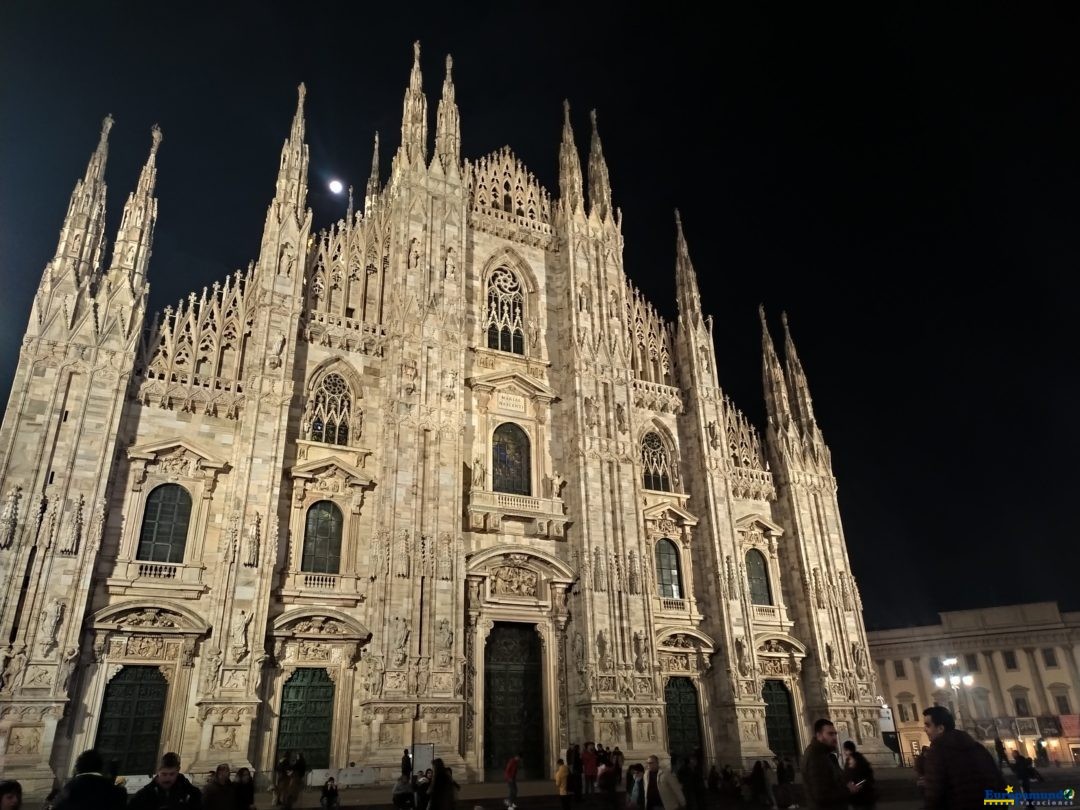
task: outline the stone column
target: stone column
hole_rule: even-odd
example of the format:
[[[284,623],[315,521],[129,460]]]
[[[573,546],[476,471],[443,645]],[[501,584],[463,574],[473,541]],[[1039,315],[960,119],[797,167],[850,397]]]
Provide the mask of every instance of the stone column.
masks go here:
[[[1047,693],[1039,666],[1038,662],[1035,656],[1035,649],[1029,647],[1024,648],[1027,658],[1038,699],[1039,714],[1044,715],[1050,714],[1047,697]]]
[[[1011,708],[1006,703],[999,679],[998,673],[993,651],[985,651],[982,653],[986,665],[998,711],[1001,716],[1008,716],[1012,714]]]

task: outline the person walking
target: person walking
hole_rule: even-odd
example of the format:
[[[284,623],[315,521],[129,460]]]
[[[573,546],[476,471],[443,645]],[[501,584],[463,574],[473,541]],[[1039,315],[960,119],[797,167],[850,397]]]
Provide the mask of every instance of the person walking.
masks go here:
[[[249,768],[243,767],[237,770],[237,780],[235,784],[236,804],[237,810],[255,810],[255,784]]]
[[[82,810],[82,808],[91,808],[103,810],[121,810],[127,806],[127,795],[124,789],[116,785],[114,779],[104,775],[104,760],[96,750],[91,749],[79,754],[75,764],[75,775],[61,790],[59,800],[54,806],[54,810]]]
[[[571,790],[575,801],[580,801],[582,796],[583,784],[583,764],[581,747],[575,743],[570,748],[568,752],[567,764],[571,773],[570,782]]]
[[[517,777],[521,759],[521,754],[514,754],[508,760],[504,769],[504,776],[507,786],[508,796],[504,803],[508,810],[516,810],[517,788]]]
[[[216,768],[213,780],[204,787],[202,795],[202,807],[206,810],[235,810],[237,805],[235,787],[231,779],[231,770],[228,764],[223,763]]]
[[[554,778],[556,789],[560,802],[561,810],[570,810],[572,797],[569,787],[570,771],[564,760],[560,758],[557,760]]]
[[[584,793],[587,795],[593,794],[595,790],[595,781],[597,776],[599,763],[595,747],[592,742],[586,742],[581,756],[582,762]]]
[[[838,737],[836,729],[831,720],[823,718],[816,721],[814,727],[814,738],[805,750],[802,772],[804,788],[809,807],[813,810],[826,810],[830,808],[846,809],[853,795],[862,789],[853,782],[844,783],[844,774],[838,759]]]
[[[680,810],[686,807],[686,801],[677,777],[665,770],[660,768],[658,756],[650,755],[647,760],[647,769],[644,775],[645,791],[645,810]]]
[[[964,810],[983,806],[983,800],[986,790],[1004,790],[1005,786],[1000,770],[988,750],[964,731],[956,729],[953,715],[944,706],[934,706],[924,710],[924,729],[931,742],[929,755],[924,766],[924,784],[927,810]]]
[[[843,743],[844,759],[844,774],[847,781],[861,786],[860,790],[850,798],[850,803],[853,808],[872,808],[876,806],[877,796],[874,775],[872,767],[863,754],[857,751],[854,741],[848,740]]]
[[[627,810],[645,810],[645,794],[646,786],[644,780],[645,769],[640,763],[636,763],[628,768],[628,773],[630,780],[630,786],[626,792],[626,806]]]
[[[129,810],[157,810],[179,808],[190,810],[201,807],[202,796],[197,788],[180,772],[181,762],[179,756],[174,752],[168,752],[162,756],[156,773],[152,781],[135,793],[128,805]]]
[[[408,749],[404,749],[401,761],[401,775],[411,779],[413,769],[412,762]]]

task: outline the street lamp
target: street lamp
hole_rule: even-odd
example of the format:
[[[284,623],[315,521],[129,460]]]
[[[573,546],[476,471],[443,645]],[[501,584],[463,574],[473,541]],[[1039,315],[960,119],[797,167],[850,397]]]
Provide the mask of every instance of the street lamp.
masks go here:
[[[939,676],[935,678],[934,683],[939,688],[943,688],[948,684],[954,692],[954,700],[957,716],[957,726],[962,728],[962,716],[959,692],[960,686],[971,687],[975,681],[971,674],[961,674],[958,670],[958,660],[955,656],[941,660],[941,665],[947,669],[947,677]]]

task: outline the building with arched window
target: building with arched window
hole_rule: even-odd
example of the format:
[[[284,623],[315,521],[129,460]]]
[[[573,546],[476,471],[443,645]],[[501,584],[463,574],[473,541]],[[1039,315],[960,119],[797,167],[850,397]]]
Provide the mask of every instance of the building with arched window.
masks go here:
[[[390,179],[375,172],[349,218],[316,230],[308,211],[304,89],[284,144],[257,261],[156,315],[146,313],[160,130],[105,257],[104,175],[111,118],[107,119],[34,301],[0,438],[0,618],[7,637],[0,666],[0,751],[33,795],[68,773],[78,752],[97,746],[132,775],[145,773],[165,750],[181,751],[187,772],[207,771],[224,761],[268,775],[283,751],[301,752],[315,768],[361,762],[385,782],[397,776],[402,748],[428,742],[461,780],[499,779],[508,754],[522,753],[527,771],[539,778],[571,742],[592,739],[619,746],[630,761],[702,750],[707,760],[741,764],[802,750],[811,720],[826,714],[872,758],[884,752],[857,586],[848,562],[829,454],[787,324],[779,355],[763,313],[762,349],[767,421],[759,431],[726,396],[682,224],[676,220],[674,286],[679,322],[665,320],[623,271],[623,234],[594,117],[584,169],[569,108],[564,111],[555,198],[509,148],[464,161],[451,74],[445,74],[433,144],[428,144],[426,84],[417,52]],[[1065,674],[1047,686],[1075,701]]]

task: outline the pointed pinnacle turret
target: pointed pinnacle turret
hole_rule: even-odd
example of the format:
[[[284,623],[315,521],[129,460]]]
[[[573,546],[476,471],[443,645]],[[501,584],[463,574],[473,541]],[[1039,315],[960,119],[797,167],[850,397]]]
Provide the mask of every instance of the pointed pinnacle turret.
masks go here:
[[[427,109],[426,98],[422,90],[422,77],[420,65],[420,44],[418,40],[414,45],[414,60],[410,76],[410,82],[404,98],[399,155],[410,165],[426,165],[427,155],[426,151],[427,135]]]
[[[444,170],[448,173],[460,163],[460,121],[459,112],[455,99],[455,90],[452,78],[452,55],[446,55],[446,69],[441,98],[438,105],[435,149],[436,155]]]
[[[305,129],[304,108],[306,88],[302,82],[298,87],[298,100],[289,136],[283,145],[274,201],[278,208],[279,221],[284,221],[286,213],[290,213],[298,222],[306,206],[308,156],[308,147],[305,141]]]
[[[108,276],[111,287],[116,288],[122,280],[133,293],[141,288],[145,279],[145,273],[150,254],[157,215],[157,200],[154,196],[156,181],[156,156],[163,138],[162,130],[155,124],[151,130],[152,144],[148,158],[140,173],[136,188],[129,195],[125,204],[122,218],[113,249],[112,259]]]
[[[567,206],[567,210],[572,213],[583,209],[583,185],[580,161],[570,120],[570,107],[568,99],[563,101],[564,117],[559,159],[560,171],[559,178],[561,198]]]
[[[695,270],[691,261],[687,244],[684,234],[679,210],[675,209],[675,219],[677,234],[676,281],[677,302],[681,316],[688,319],[694,326],[702,322],[702,316],[699,289]]]
[[[595,213],[602,221],[611,215],[611,189],[608,168],[603,155],[600,137],[598,130],[596,110],[591,110],[590,115],[592,127],[592,132],[589,161],[589,198],[590,214]]]
[[[759,305],[759,316],[762,328],[763,374],[763,384],[769,424],[778,434],[787,432],[791,422],[791,411],[783,372],[769,330],[763,305]]]
[[[371,171],[366,185],[364,205],[364,212],[365,216],[369,215],[373,209],[381,188],[380,183],[379,146],[379,135],[376,130],[374,138],[374,144]]]
[[[108,138],[115,121],[110,114],[103,119],[98,143],[88,162],[84,177],[76,182],[69,203],[52,267],[46,271],[47,283],[51,285],[58,282],[70,272],[72,285],[77,288],[89,276],[99,272],[103,260],[106,192],[105,172],[108,155]]]
[[[792,395],[792,402],[796,416],[803,430],[808,434],[814,433],[817,428],[807,379],[799,358],[790,331],[786,311],[781,316],[785,338],[785,362],[787,379]]]

